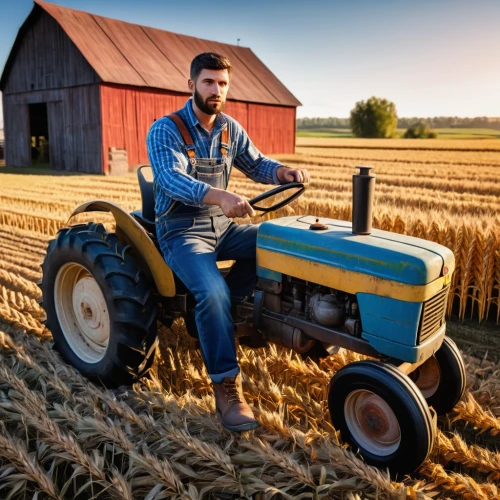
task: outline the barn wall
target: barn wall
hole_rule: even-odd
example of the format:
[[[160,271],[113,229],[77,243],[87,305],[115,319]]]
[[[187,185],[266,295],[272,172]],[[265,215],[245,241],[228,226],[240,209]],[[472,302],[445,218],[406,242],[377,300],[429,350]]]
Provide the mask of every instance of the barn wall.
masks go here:
[[[251,139],[259,150],[268,155],[277,154],[295,154],[295,129],[296,125],[295,120],[296,108],[292,107],[286,107],[265,105],[248,103],[248,124],[247,131]]]
[[[61,88],[95,83],[99,80],[98,76],[57,22],[46,13],[42,12],[22,38],[14,60],[9,72],[3,93],[7,94]]]
[[[107,84],[101,84],[102,133],[103,137],[102,146],[103,172],[108,173],[107,161],[109,148],[113,147],[127,150],[128,161],[130,166],[149,163],[146,145],[146,137],[149,129],[154,120],[171,113],[183,107],[189,95],[170,92]],[[294,153],[295,147],[295,108],[260,105],[229,100],[224,111],[238,121],[248,132],[255,145],[265,154]]]
[[[12,96],[3,95],[4,131],[4,152],[5,164],[8,166],[29,166],[31,163],[31,149],[29,141],[29,122],[28,107],[22,104],[16,103]]]
[[[26,93],[3,95],[4,111],[5,145],[5,161],[8,166],[27,166],[31,165],[28,104],[39,103],[47,103],[47,107],[49,126],[49,153],[51,161],[51,168],[59,170],[69,170],[88,173],[101,173],[101,138],[99,85],[92,85],[62,89],[37,91]]]
[[[189,96],[166,91],[162,92],[129,87],[125,88],[115,85],[100,84],[102,118],[102,156],[103,160],[102,171],[107,174],[109,170],[107,161],[109,148],[113,147],[121,149],[126,149],[129,165],[149,164],[146,145],[146,137],[150,127],[154,120],[179,109],[183,106]]]

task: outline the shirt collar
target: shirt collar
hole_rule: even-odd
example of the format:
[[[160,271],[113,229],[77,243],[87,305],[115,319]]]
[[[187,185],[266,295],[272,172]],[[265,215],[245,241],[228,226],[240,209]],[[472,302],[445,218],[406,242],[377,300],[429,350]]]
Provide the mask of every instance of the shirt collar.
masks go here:
[[[184,107],[186,111],[187,117],[187,123],[190,128],[194,128],[198,125],[202,126],[199,121],[194,112],[192,105],[193,97],[189,98]],[[219,113],[216,118],[216,120],[214,128],[213,133],[217,133],[222,130],[227,126],[227,121],[223,113]]]

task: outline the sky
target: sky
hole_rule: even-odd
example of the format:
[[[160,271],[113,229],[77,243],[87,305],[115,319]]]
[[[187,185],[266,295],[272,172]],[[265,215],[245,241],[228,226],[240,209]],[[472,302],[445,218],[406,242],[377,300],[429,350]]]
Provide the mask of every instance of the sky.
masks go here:
[[[348,117],[356,102],[374,96],[387,98],[396,104],[398,115],[402,117],[455,116],[500,116],[500,0],[306,0],[255,0],[249,1],[219,0],[212,2],[201,0],[52,0],[57,4],[134,23],[221,42],[249,46],[303,105],[297,109],[297,117]],[[4,65],[19,29],[34,5],[32,0],[0,0],[0,69]]]

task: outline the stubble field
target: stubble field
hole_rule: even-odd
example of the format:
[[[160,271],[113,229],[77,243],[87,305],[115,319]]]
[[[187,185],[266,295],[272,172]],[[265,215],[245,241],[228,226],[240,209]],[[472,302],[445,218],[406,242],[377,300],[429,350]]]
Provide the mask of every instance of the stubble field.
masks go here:
[[[290,498],[452,498],[483,499],[500,498],[500,454],[497,450],[500,431],[500,366],[498,353],[479,358],[469,349],[464,354],[468,376],[466,395],[451,414],[436,421],[438,435],[432,456],[413,475],[396,479],[366,464],[345,445],[329,423],[326,399],[328,382],[339,368],[363,357],[344,350],[316,364],[280,347],[261,349],[238,348],[245,394],[262,425],[258,430],[237,435],[221,430],[215,416],[209,381],[200,354],[186,334],[181,320],[170,329],[160,328],[160,344],[151,376],[118,395],[88,382],[51,350],[51,333],[45,327],[37,283],[46,246],[78,203],[97,198],[112,200],[130,212],[141,207],[135,174],[114,178],[94,176],[26,175],[0,173],[0,498],[31,498],[38,492],[38,498]],[[457,262],[448,312],[455,317],[487,320],[494,335],[498,329],[500,280],[500,179],[500,141],[386,141],[322,140],[299,138],[295,155],[278,157],[290,166],[304,166],[312,172],[312,182],[304,196],[281,215],[294,212],[349,220],[351,213],[351,177],[355,165],[372,165],[377,176],[374,226],[442,242],[454,251]],[[266,186],[256,185],[235,171],[229,188],[248,198],[266,190]],[[96,213],[79,217],[81,221],[98,217],[112,230],[111,218]]]

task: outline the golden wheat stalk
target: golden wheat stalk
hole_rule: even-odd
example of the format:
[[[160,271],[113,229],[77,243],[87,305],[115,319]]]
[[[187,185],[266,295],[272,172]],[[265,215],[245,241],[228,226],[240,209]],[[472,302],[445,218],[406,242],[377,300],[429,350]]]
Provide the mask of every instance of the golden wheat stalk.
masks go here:
[[[22,230],[12,226],[0,224],[0,235],[3,240],[16,244],[23,244],[28,242],[29,247],[38,251],[45,251],[48,241],[48,237],[35,234],[33,232]]]
[[[178,474],[171,468],[169,464],[162,461],[148,451],[146,445],[142,446],[142,455],[137,452],[137,446],[130,440],[122,429],[119,422],[99,417],[82,416],[65,405],[54,404],[54,410],[52,414],[56,419],[65,421],[73,424],[79,440],[85,443],[85,447],[95,448],[104,442],[108,442],[118,447],[131,458],[131,468],[136,472],[127,474],[131,476],[137,473],[143,478],[140,484],[144,485],[144,474],[151,475],[149,482],[152,487],[157,480],[170,491],[176,494],[186,495],[186,491]]]
[[[121,498],[115,490],[113,484],[109,482],[103,470],[104,460],[97,450],[92,450],[92,456],[85,453],[72,435],[65,432],[49,417],[44,400],[41,396],[28,388],[24,382],[16,376],[7,368],[0,366],[0,379],[9,384],[23,397],[5,400],[0,411],[9,413],[14,412],[20,415],[26,423],[38,431],[39,439],[48,444],[56,455],[64,460],[77,463],[90,477],[89,482],[95,482],[108,490],[116,498]]]
[[[29,314],[35,320],[41,323],[46,320],[46,314],[44,310],[35,299],[29,297],[18,291],[11,290],[0,284],[0,299],[10,307],[23,314]]]
[[[15,292],[19,292],[32,299],[39,301],[42,295],[39,287],[34,283],[21,277],[14,273],[7,271],[3,269],[0,269],[0,286],[3,286],[10,290]]]
[[[0,266],[3,270],[14,274],[19,277],[31,282],[36,283],[40,278],[42,272],[35,272],[25,268],[25,267],[5,261],[2,255],[0,255]]]
[[[472,478],[466,475],[454,473],[447,473],[441,465],[427,460],[419,469],[420,473],[430,478],[433,482],[425,487],[423,491],[429,491],[441,487],[467,500],[490,500],[498,497],[500,492],[494,484],[490,483],[479,484]]]
[[[460,436],[454,433],[450,439],[439,430],[437,438],[437,446],[435,446],[434,456],[442,462],[447,462],[451,461],[460,463],[466,466],[488,474],[488,480],[496,480],[500,479],[500,454],[475,445],[467,445]]]
[[[475,429],[479,429],[480,433],[487,432],[493,436],[500,434],[500,419],[495,417],[491,412],[483,409],[470,392],[466,392],[465,396],[462,399],[454,408],[451,414],[451,422],[463,420],[472,424]]]
[[[482,406],[486,406],[496,417],[500,417],[500,368],[492,373],[489,377],[481,382],[471,393],[477,402]]]
[[[0,316],[8,323],[12,325],[16,328],[23,329],[28,333],[40,336],[50,336],[50,333],[43,324],[40,323],[37,319],[33,318],[29,312],[19,312],[16,308],[12,307],[7,300],[0,296]]]
[[[43,467],[39,465],[35,459],[34,455],[29,454],[26,448],[25,442],[15,437],[10,435],[4,431],[0,431],[0,458],[14,464],[16,468],[22,476],[36,485],[38,489],[42,491],[50,497],[57,500],[61,499],[52,480]],[[3,481],[7,481],[8,476],[5,473],[1,475]],[[18,476],[12,482],[13,488],[16,481],[20,481]]]
[[[221,450],[189,435],[168,422],[153,421],[133,413],[129,407],[121,402],[113,401],[112,397],[96,389],[105,403],[117,413],[127,418],[131,424],[139,424],[140,428],[148,434],[148,438],[157,441],[156,435],[161,439],[167,439],[180,445],[193,452],[198,458],[198,465],[200,461],[199,457],[205,458],[209,463],[214,463],[233,478],[230,482],[233,490],[239,490],[239,484],[235,470],[228,455],[223,454]],[[134,445],[125,435],[115,421],[111,427],[101,418],[82,417],[65,405],[54,403],[54,408],[50,415],[57,421],[73,424],[78,433],[79,439],[86,443],[86,446],[91,446],[94,441],[96,446],[103,440],[115,443],[128,453],[134,449]],[[83,397],[68,393],[68,389],[61,381],[58,385],[49,379],[44,382],[59,390],[73,403],[86,405],[94,409],[94,415],[101,413],[95,405],[96,400],[89,397]],[[15,354],[18,359],[26,363],[40,374],[46,377],[50,374],[27,356],[16,352]],[[217,484],[228,486],[228,482],[219,476],[217,480]],[[143,437],[137,436],[138,442],[144,442]],[[6,342],[12,344],[8,336],[4,336]],[[26,377],[33,379],[31,375],[27,372]],[[104,412],[101,417],[106,418]]]

